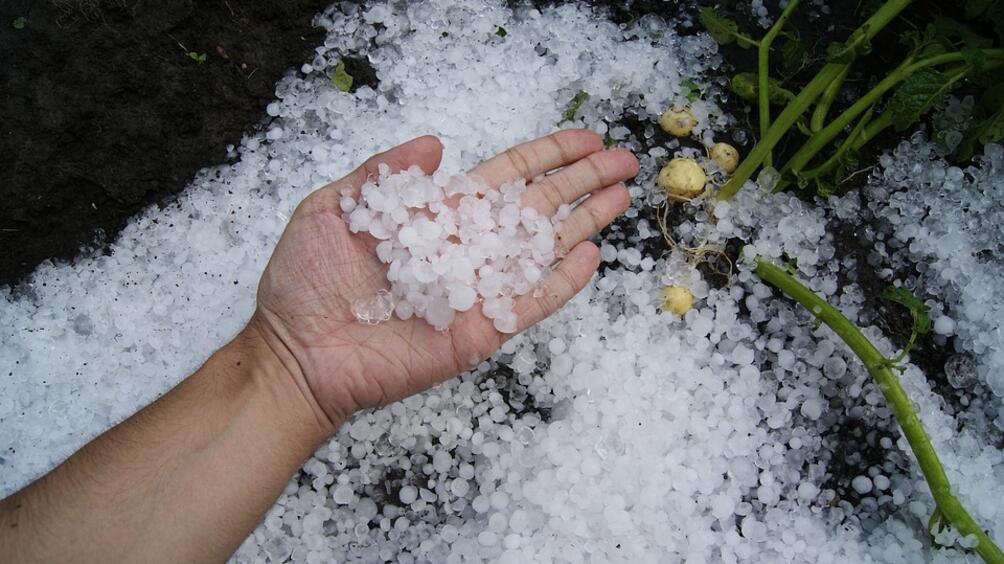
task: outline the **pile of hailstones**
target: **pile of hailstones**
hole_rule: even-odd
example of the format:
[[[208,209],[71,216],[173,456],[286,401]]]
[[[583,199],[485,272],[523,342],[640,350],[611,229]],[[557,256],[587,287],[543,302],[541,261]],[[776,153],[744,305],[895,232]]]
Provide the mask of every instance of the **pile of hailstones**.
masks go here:
[[[440,331],[448,328],[458,312],[466,312],[481,300],[483,313],[501,333],[514,333],[518,327],[513,299],[534,290],[555,260],[554,230],[571,209],[566,204],[554,218],[545,217],[532,208],[522,208],[521,203],[527,185],[522,177],[493,190],[477,177],[463,174],[452,175],[439,171],[429,176],[415,166],[393,175],[385,165],[381,165],[377,182],[367,181],[361,188],[358,200],[343,194],[341,205],[353,233],[366,232],[377,240],[376,253],[380,261],[389,266],[386,274],[391,290],[380,290],[375,297],[357,300],[352,307],[357,320],[366,323],[377,323],[388,320],[395,313],[402,321],[416,315]]]

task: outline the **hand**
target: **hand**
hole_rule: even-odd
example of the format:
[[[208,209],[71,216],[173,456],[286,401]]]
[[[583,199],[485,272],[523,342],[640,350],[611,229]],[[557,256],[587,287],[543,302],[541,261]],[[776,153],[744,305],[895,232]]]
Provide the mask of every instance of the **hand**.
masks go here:
[[[490,356],[510,335],[499,333],[477,307],[457,315],[448,332],[440,332],[418,318],[367,325],[359,323],[350,309],[354,300],[371,298],[380,288],[387,288],[386,267],[375,255],[376,240],[367,234],[351,234],[338,204],[344,191],[357,192],[369,175],[376,175],[379,163],[386,163],[394,172],[415,165],[431,175],[441,162],[442,146],[435,137],[420,137],[369,159],[353,173],[312,193],[297,207],[262,277],[258,291],[258,308],[249,327],[259,332],[284,363],[298,387],[318,412],[317,417],[333,429],[356,410],[381,405],[419,392],[457,374]],[[519,332],[549,315],[574,296],[588,282],[599,264],[598,248],[587,240],[627,208],[631,197],[621,182],[637,174],[638,162],[630,152],[619,149],[604,151],[600,136],[585,130],[565,130],[510,149],[470,170],[495,188],[522,175],[529,184],[523,203],[550,217],[560,206],[590,194],[560,226],[555,248],[568,252],[543,283],[539,298],[527,293],[515,302]],[[565,167],[535,183],[532,179],[560,167]]]

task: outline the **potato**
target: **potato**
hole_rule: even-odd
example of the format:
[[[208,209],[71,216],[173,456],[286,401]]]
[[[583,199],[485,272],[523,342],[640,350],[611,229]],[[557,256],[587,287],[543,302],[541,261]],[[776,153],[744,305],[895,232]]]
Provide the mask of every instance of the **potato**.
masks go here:
[[[706,181],[706,174],[700,165],[692,159],[683,157],[673,159],[661,169],[657,179],[657,184],[664,189],[672,198],[682,200],[689,200],[704,192]]]
[[[727,173],[733,173],[739,164],[739,154],[737,149],[729,144],[720,142],[714,144],[710,150],[710,157]]]
[[[663,300],[662,309],[673,313],[677,315],[682,316],[693,307],[694,297],[692,293],[688,288],[683,286],[672,285],[666,286],[663,290]]]
[[[689,109],[685,108],[684,109],[670,108],[665,111],[659,119],[659,123],[662,129],[668,133],[677,137],[685,137],[690,135],[693,129],[697,125],[697,121]]]

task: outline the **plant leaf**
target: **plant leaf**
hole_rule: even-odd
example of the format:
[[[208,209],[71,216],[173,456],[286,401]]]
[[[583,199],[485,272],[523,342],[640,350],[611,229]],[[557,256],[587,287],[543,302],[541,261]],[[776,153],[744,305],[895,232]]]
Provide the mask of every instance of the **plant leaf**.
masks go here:
[[[835,194],[836,190],[836,186],[826,178],[817,178],[815,181],[815,190],[817,195],[823,198],[827,198],[830,196]]]
[[[924,35],[932,40],[937,41],[950,48],[956,48],[962,46],[973,48],[986,48],[992,45],[992,41],[977,34],[968,26],[954,19],[943,16],[937,16],[928,25]]]
[[[681,81],[682,88],[681,93],[689,102],[693,102],[701,97],[702,93],[701,87],[694,81],[690,79],[685,79]]]
[[[712,38],[718,43],[722,45],[726,45],[733,42],[738,31],[738,26],[736,22],[723,16],[718,15],[712,7],[702,6],[699,11],[699,19],[702,25]]]
[[[13,20],[12,25],[14,29],[20,30],[24,28],[26,24],[27,20],[24,16],[19,16]]]
[[[976,125],[975,138],[982,144],[993,143],[1004,140],[1004,109],[1003,107]]]
[[[871,44],[868,40],[862,43],[831,42],[826,49],[826,62],[833,63],[845,64],[853,61],[857,58],[869,54],[871,50]]]
[[[757,76],[755,73],[740,73],[731,78],[731,89],[742,99],[749,102],[756,102],[759,90]],[[769,86],[768,97],[771,104],[776,105],[783,105],[791,101],[795,96],[792,92],[782,87],[779,81],[773,78],[769,78]]]
[[[893,124],[897,131],[903,131],[913,125],[929,110],[942,102],[950,91],[954,83],[944,74],[934,69],[924,69],[912,75],[903,81],[890,99],[887,111],[892,113]]]
[[[991,24],[992,27],[997,36],[999,41],[1004,42],[1004,1],[998,0],[989,7],[983,19]]]
[[[788,37],[781,46],[782,60],[781,71],[786,76],[791,76],[800,70],[806,57],[806,48],[804,44],[800,39],[793,37]]]
[[[330,83],[335,87],[342,92],[347,92],[351,89],[354,78],[347,72],[345,63],[343,60],[339,60],[333,72],[330,77]]]
[[[995,4],[998,3],[998,0],[965,0],[964,5],[964,11],[966,19],[974,19],[985,13],[990,8]]]
[[[496,35],[502,38],[506,37],[508,34],[507,30],[503,27],[502,26],[498,26],[496,31]]]
[[[974,118],[963,135],[962,140],[951,155],[951,159],[956,162],[968,162],[975,153],[979,145],[1004,140],[1004,81],[996,86],[988,88],[981,97],[979,103],[974,110]]]
[[[741,33],[736,33],[736,42],[738,47],[745,49],[749,49],[757,46],[757,43],[749,38],[749,37]]]
[[[972,47],[964,47],[961,52],[966,62],[971,65],[972,69],[970,72],[977,74],[983,71],[985,67],[986,56],[981,49]]]
[[[913,322],[913,326],[912,331],[917,335],[925,334],[930,331],[931,325],[931,321],[929,313],[929,309],[925,303],[914,295],[910,290],[904,287],[889,286],[881,294],[882,298],[902,305],[910,311]]]
[[[562,118],[557,125],[561,125],[562,123],[574,121],[577,113],[581,107],[589,97],[588,93],[580,90],[576,93],[563,113]]]

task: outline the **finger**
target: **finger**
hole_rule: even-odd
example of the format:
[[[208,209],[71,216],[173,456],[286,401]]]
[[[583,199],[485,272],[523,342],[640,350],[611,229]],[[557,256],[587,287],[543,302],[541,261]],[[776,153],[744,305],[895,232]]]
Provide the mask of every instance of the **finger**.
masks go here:
[[[529,142],[515,146],[475,167],[470,173],[479,176],[491,187],[497,187],[506,182],[522,177],[528,181],[553,169],[570,164],[590,154],[603,149],[603,141],[599,135],[589,130],[579,129],[570,129],[556,132]]]
[[[638,161],[630,151],[618,149],[590,154],[559,171],[531,184],[527,189],[523,202],[524,207],[532,207],[545,216],[552,216],[562,204],[571,204],[583,196],[601,188],[629,179],[637,174],[639,167]]]
[[[355,197],[356,193],[369,177],[378,175],[380,164],[386,164],[392,173],[406,169],[413,165],[417,165],[427,174],[432,174],[438,168],[442,158],[443,145],[435,136],[427,135],[413,139],[384,152],[372,156],[351,173],[339,180],[325,186],[320,190],[335,191],[337,196],[348,195]]]
[[[518,322],[517,332],[522,331],[552,314],[573,297],[588,283],[599,264],[600,259],[599,250],[592,242],[584,241],[574,247],[548,276],[538,291],[521,296],[516,302],[515,307]]]
[[[618,183],[607,187],[595,192],[579,205],[572,212],[561,224],[556,237],[556,252],[559,256],[563,253],[596,234],[627,209],[630,204],[630,194],[623,184]]]

